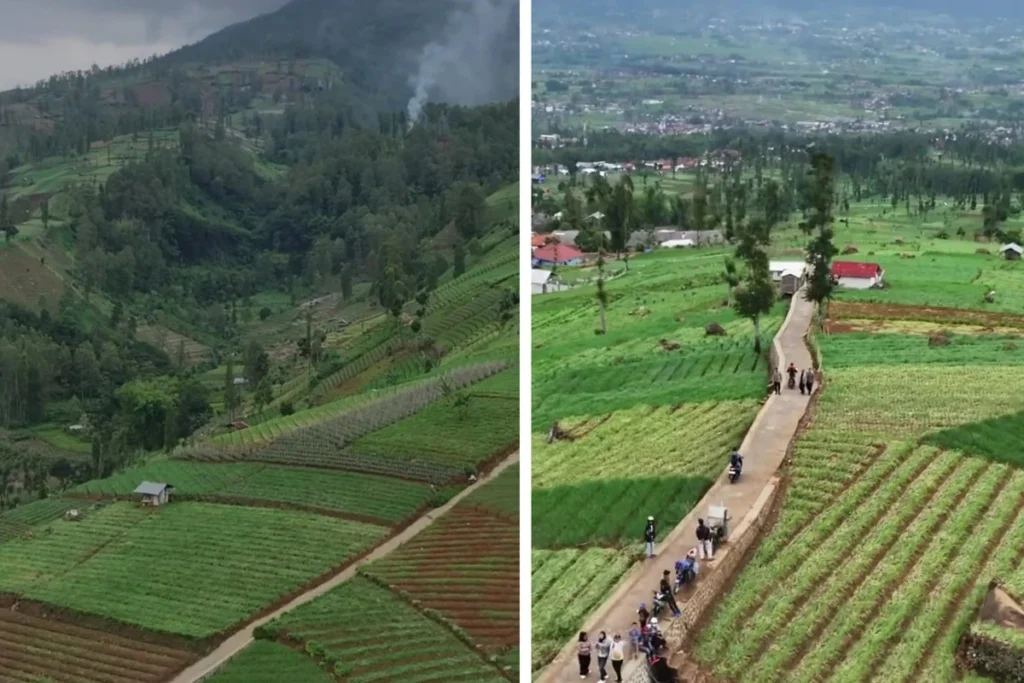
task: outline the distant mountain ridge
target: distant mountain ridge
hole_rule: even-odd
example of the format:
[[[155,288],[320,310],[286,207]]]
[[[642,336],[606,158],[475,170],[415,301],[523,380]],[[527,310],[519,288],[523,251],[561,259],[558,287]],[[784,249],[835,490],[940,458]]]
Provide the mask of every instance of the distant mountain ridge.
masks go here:
[[[346,72],[349,81],[360,93],[372,98],[374,109],[402,108],[416,91],[411,81],[418,70],[425,46],[448,37],[445,30],[454,14],[482,14],[496,6],[515,7],[515,12],[506,12],[518,19],[518,0],[377,0],[370,2],[355,0],[293,0],[280,9],[227,27],[196,43],[172,52],[158,60],[170,66],[194,63],[212,63],[243,59],[285,57],[329,59]],[[494,93],[488,101],[513,99],[516,95],[518,82],[518,21],[492,27],[494,40],[488,41],[488,50],[494,54],[494,59],[473,59],[474,79]],[[480,97],[465,102],[451,101],[455,104],[479,104]]]

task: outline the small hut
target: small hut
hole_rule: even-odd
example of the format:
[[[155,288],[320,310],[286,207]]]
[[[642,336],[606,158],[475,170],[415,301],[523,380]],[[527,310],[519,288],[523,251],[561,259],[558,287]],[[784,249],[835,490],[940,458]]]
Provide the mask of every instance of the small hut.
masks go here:
[[[1007,260],[1021,260],[1024,249],[1019,245],[1015,243],[1011,243],[1004,246],[1000,249],[1000,254]]]
[[[780,293],[783,297],[795,295],[803,285],[805,279],[803,270],[798,270],[790,269],[782,272],[780,279]]]
[[[157,507],[169,503],[171,493],[174,487],[170,484],[144,481],[135,489],[134,493],[141,495],[141,504],[145,506],[150,506]]]

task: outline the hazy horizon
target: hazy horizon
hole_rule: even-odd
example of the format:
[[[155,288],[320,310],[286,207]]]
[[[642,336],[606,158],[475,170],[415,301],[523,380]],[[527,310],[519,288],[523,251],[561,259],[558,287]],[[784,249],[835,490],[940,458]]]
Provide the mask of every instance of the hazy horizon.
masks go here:
[[[53,74],[70,70],[87,70],[94,64],[104,67],[171,51],[197,41],[230,25],[278,9],[288,0],[122,0],[37,0],[30,5],[21,3],[12,7],[4,7],[3,20],[0,24],[0,90],[30,85]]]

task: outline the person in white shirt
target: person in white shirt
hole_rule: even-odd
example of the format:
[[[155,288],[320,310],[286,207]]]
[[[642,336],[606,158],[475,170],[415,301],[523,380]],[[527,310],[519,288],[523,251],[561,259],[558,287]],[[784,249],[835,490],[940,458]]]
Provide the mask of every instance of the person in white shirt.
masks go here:
[[[610,657],[612,666],[617,678],[616,683],[622,683],[622,669],[624,658],[625,645],[620,635],[615,633],[612,643]]]

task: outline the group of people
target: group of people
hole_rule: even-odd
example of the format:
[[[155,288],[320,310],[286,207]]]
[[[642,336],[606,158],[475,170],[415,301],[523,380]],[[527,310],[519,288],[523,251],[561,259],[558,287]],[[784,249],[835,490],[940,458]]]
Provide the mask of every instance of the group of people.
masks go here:
[[[789,386],[791,389],[799,387],[800,393],[810,395],[813,391],[814,384],[817,383],[819,376],[818,371],[813,368],[799,370],[792,361],[786,370],[789,380]],[[772,374],[771,393],[777,394],[781,394],[782,382],[782,373],[776,368]],[[796,380],[799,374],[799,381]]]
[[[625,656],[625,645],[620,635],[616,633],[610,640],[605,631],[601,631],[596,642],[591,643],[586,632],[580,632],[577,648],[578,659],[581,679],[586,679],[590,673],[590,667],[593,654],[596,653],[598,665],[599,681],[607,681],[607,665],[610,660],[617,679],[616,683],[622,683],[622,667]]]

